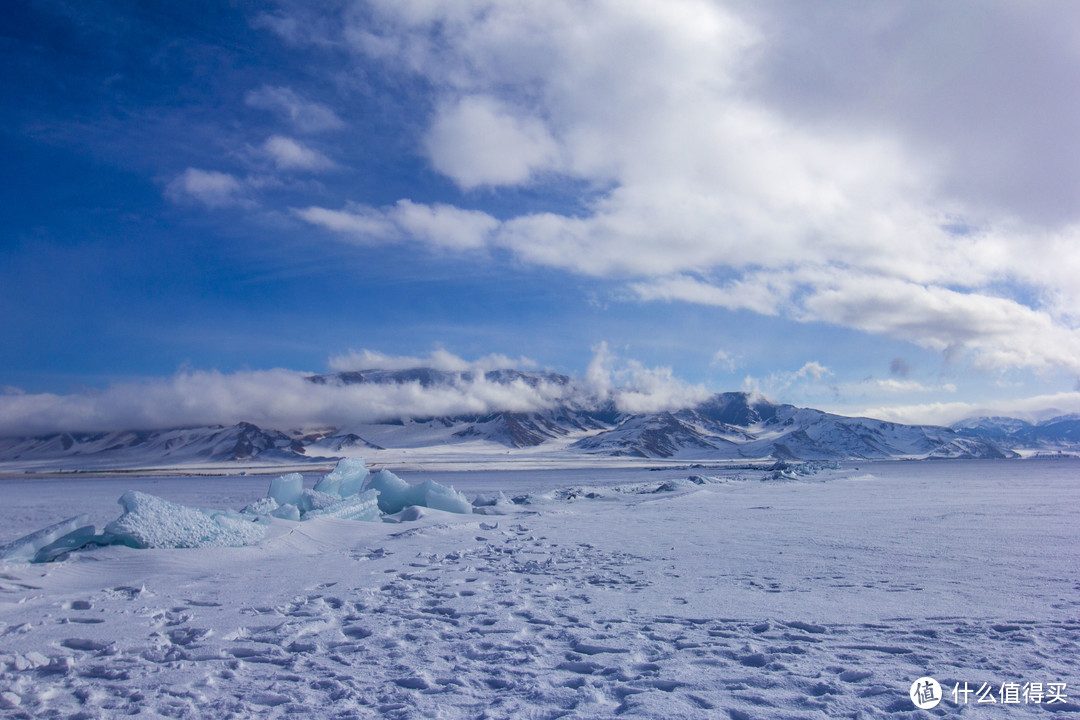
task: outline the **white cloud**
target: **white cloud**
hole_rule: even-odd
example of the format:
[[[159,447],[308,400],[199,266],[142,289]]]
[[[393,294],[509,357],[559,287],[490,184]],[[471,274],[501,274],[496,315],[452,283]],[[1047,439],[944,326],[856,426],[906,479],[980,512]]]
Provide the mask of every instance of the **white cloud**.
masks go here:
[[[634,413],[649,413],[679,409],[695,405],[707,399],[712,394],[702,385],[692,385],[674,377],[670,367],[649,368],[635,360],[621,361],[610,349],[606,342],[602,342],[592,348],[594,355],[587,368],[584,380],[584,389],[597,405],[610,402],[621,412]]]
[[[263,151],[274,163],[279,170],[301,170],[315,172],[327,170],[334,167],[334,163],[323,154],[308,147],[291,138],[275,135],[267,139],[263,146]]]
[[[884,11],[878,6],[847,6],[852,16],[811,13],[785,2],[772,9],[751,4],[679,0],[573,2],[565,0],[529,5],[473,0],[451,3],[371,0],[366,12],[349,15],[341,39],[355,50],[424,77],[435,90],[435,109],[422,144],[434,167],[464,188],[532,183],[553,173],[605,189],[581,214],[530,213],[465,233],[466,242],[445,243],[437,233],[413,233],[418,240],[469,249],[485,244],[508,249],[526,262],[594,275],[628,277],[640,299],[690,302],[839,324],[952,352],[967,350],[980,366],[1080,369],[1074,328],[1080,321],[1080,219],[1072,202],[1063,221],[1045,225],[1045,213],[1024,214],[1024,202],[995,204],[994,198],[1011,180],[984,189],[988,161],[1023,162],[992,135],[971,132],[986,118],[969,90],[1009,84],[1042,104],[1008,111],[1033,121],[1004,127],[1015,148],[1030,145],[1051,98],[989,71],[1000,64],[996,44],[1027,47],[1033,59],[1070,76],[1080,71],[1075,58],[1041,46],[1036,37],[1061,38],[1054,10],[1019,19],[1003,4],[977,13],[928,5]],[[795,51],[806,44],[815,48],[807,63],[818,94],[800,90]],[[927,46],[944,51],[945,76],[927,70]],[[1067,123],[1051,120],[1061,147],[1073,147]],[[914,21],[919,13],[943,23],[933,34]],[[911,115],[926,122],[918,128],[906,123],[905,101],[918,102]],[[880,96],[891,112],[879,112],[866,98]],[[947,39],[966,37],[964,58]],[[931,127],[942,106],[955,113]],[[864,63],[856,68],[844,60],[850,50]],[[981,36],[971,27],[993,27],[998,34]],[[961,148],[955,158],[941,149]],[[899,43],[875,43],[883,35]]]
[[[877,390],[894,393],[914,393],[943,392],[954,393],[958,390],[954,384],[946,383],[940,385],[928,386],[914,380],[900,380],[892,378],[886,379],[878,379],[868,382],[872,387]]]
[[[830,281],[817,284],[802,301],[801,319],[825,321],[906,340],[927,348],[948,352],[969,351],[977,365],[994,370],[1023,367],[1047,370],[1062,368],[1080,373],[1080,331],[1057,322],[1049,312],[1030,308],[1016,301],[975,292],[966,293],[943,287],[923,285],[880,277],[836,274]]]
[[[433,368],[455,375],[446,383],[424,387],[420,382],[335,384],[309,382],[310,373],[281,369],[227,373],[186,369],[169,377],[113,384],[106,389],[69,394],[0,394],[0,436],[41,434],[59,431],[92,431],[166,428],[247,421],[265,427],[281,429],[319,425],[345,426],[357,423],[501,412],[532,412],[551,408],[565,402],[590,409],[611,404],[622,412],[652,412],[682,408],[705,400],[710,394],[702,385],[691,385],[674,377],[670,368],[649,368],[636,361],[619,359],[602,344],[594,348],[597,357],[584,379],[567,382],[488,381],[485,371],[535,367],[533,360],[494,354],[469,361],[441,348],[420,356],[397,356],[366,349],[331,357],[328,364],[333,371]]]
[[[824,376],[833,374],[827,367],[816,361],[810,361],[805,364],[796,372],[794,377],[798,379],[805,378],[811,378],[816,381],[820,381]]]
[[[426,205],[402,199],[396,205],[380,209],[353,204],[340,211],[317,207],[293,210],[294,214],[306,221],[349,238],[367,242],[382,240],[415,240],[439,247],[457,250],[484,248],[491,233],[500,225],[496,219],[483,212],[462,209],[444,204]]]
[[[331,108],[322,104],[304,99],[290,88],[265,85],[249,92],[245,96],[245,102],[250,107],[272,112],[288,122],[300,133],[316,133],[343,129],[346,125]]]
[[[496,219],[483,212],[466,210],[444,204],[427,205],[401,200],[388,214],[398,225],[404,235],[441,247],[460,250],[484,247],[491,234],[499,225]]]
[[[648,368],[636,361],[626,361],[625,369],[615,374],[617,382],[624,383],[613,393],[615,405],[620,411],[630,413],[650,413],[691,407],[708,399],[712,394],[702,384],[692,385],[674,377],[671,367]]]
[[[984,403],[962,402],[891,405],[883,405],[850,410],[851,414],[910,424],[926,424],[947,425],[972,417],[1014,417],[1031,421],[1039,421],[1070,413],[1080,413],[1080,392],[1074,391]]]
[[[332,356],[327,365],[333,370],[339,372],[369,370],[405,370],[419,368],[428,368],[455,373],[470,371],[477,371],[481,372],[500,369],[518,369],[534,367],[536,363],[526,357],[512,358],[502,354],[492,354],[470,362],[444,349],[437,349],[425,356],[395,356],[367,349],[358,351],[352,350],[344,354]]]
[[[722,349],[718,349],[714,354],[710,362],[711,366],[718,367],[728,372],[734,372],[738,363],[738,359]]]
[[[353,206],[345,210],[333,210],[317,207],[310,207],[302,209],[293,209],[293,213],[307,222],[358,240],[367,241],[396,238],[398,230],[393,223],[387,219],[383,213],[371,209],[358,206]]]
[[[440,172],[450,177],[466,190],[485,185],[513,185],[525,183],[536,173],[553,167],[557,159],[558,147],[542,123],[535,119],[515,114],[496,100],[487,96],[468,96],[439,108],[424,143],[433,165]]]
[[[266,427],[283,428],[311,425],[339,425],[395,419],[485,413],[501,410],[521,412],[543,409],[553,403],[546,387],[535,388],[521,382],[505,385],[488,382],[482,378],[424,389],[419,383],[388,384],[322,385],[306,381],[306,373],[280,369],[227,374],[211,371],[185,371],[168,378],[113,385],[102,391],[68,395],[36,394],[0,395],[0,435],[42,434],[59,430],[88,431],[123,429],[148,429],[247,421]]]
[[[742,386],[743,391],[762,395],[773,398],[789,394],[793,387],[810,388],[822,385],[822,381],[828,376],[834,375],[831,370],[817,361],[808,361],[796,371],[777,371],[764,378],[760,378],[748,375],[744,378]]]
[[[730,282],[723,286],[716,286],[685,275],[677,275],[654,280],[632,283],[629,288],[641,299],[648,301],[655,300],[678,301],[717,306],[733,310],[747,309],[765,315],[778,315],[781,304],[790,292],[789,288],[784,287],[786,277],[781,274],[756,273]]]
[[[211,208],[220,208],[241,205],[248,205],[252,202],[245,196],[246,186],[242,181],[227,173],[203,170],[190,167],[167,184],[165,191],[166,197],[175,202],[197,202]]]

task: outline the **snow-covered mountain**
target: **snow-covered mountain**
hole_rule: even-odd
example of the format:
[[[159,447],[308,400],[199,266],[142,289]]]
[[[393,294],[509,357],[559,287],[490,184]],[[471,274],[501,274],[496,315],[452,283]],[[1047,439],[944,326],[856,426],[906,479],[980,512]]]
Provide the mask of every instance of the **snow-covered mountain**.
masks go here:
[[[965,420],[950,426],[964,437],[991,439],[1003,448],[1051,451],[1076,451],[1080,446],[1080,415],[1074,414],[1054,416],[1036,423],[1008,417],[976,417]]]
[[[413,384],[421,390],[479,382],[536,389],[556,398],[547,409],[533,412],[503,412],[423,418],[399,418],[331,427],[291,429],[258,427],[249,423],[157,430],[131,430],[101,433],[60,433],[36,437],[0,438],[0,467],[94,469],[244,463],[273,464],[328,460],[335,457],[440,450],[476,455],[518,453],[567,457],[629,457],[696,460],[759,459],[816,460],[912,458],[1012,458],[1020,448],[1080,447],[1080,417],[1068,416],[1035,425],[1011,419],[981,418],[952,427],[904,425],[867,418],[845,417],[813,409],[774,403],[759,396],[737,392],[716,394],[693,407],[649,413],[622,413],[610,397],[600,398],[567,376],[544,372],[507,370],[453,372],[419,367],[407,370],[368,370],[307,377],[312,385]]]
[[[746,393],[722,393],[693,408],[651,415],[627,417],[612,429],[579,441],[575,447],[586,452],[649,457],[724,458],[773,458],[791,460],[881,459],[899,457],[965,457],[998,458],[1015,456],[987,439],[961,435],[953,429],[934,426],[910,426],[866,418],[850,418],[817,410],[773,403]]]
[[[0,462],[9,465],[32,466],[55,460],[74,460],[84,469],[169,466],[259,460],[268,462],[303,459],[305,438],[291,436],[276,430],[265,430],[249,423],[243,422],[232,426],[211,426],[148,431],[129,430],[97,433],[59,433],[35,437],[0,438]]]

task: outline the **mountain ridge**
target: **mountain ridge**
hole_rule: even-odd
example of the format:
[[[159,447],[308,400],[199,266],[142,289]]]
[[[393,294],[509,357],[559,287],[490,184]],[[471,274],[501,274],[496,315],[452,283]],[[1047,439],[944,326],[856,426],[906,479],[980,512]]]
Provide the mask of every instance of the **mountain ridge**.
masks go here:
[[[688,407],[633,413],[620,410],[614,399],[589,393],[568,376],[540,371],[497,370],[457,372],[424,367],[399,370],[362,370],[306,377],[312,385],[411,384],[423,390],[481,382],[559,391],[551,407],[535,410],[501,410],[423,418],[398,418],[325,427],[293,429],[262,427],[249,422],[156,430],[126,430],[0,438],[0,466],[40,466],[55,462],[89,468],[152,467],[166,465],[309,462],[382,451],[415,451],[445,448],[472,450],[477,454],[554,453],[577,457],[700,460],[769,460],[805,461],[910,458],[1010,458],[1025,450],[1080,450],[1080,416],[1063,416],[1035,424],[1010,418],[973,418],[950,427],[902,424],[870,418],[842,416],[815,409],[774,402],[747,392],[716,393]]]

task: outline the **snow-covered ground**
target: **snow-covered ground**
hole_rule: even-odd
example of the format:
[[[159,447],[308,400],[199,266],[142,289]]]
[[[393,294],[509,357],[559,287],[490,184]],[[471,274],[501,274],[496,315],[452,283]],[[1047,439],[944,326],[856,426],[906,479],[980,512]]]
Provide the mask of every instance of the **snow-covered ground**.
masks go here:
[[[424,509],[419,520],[398,524],[333,520],[275,521],[265,541],[254,547],[183,550],[93,549],[47,565],[0,563],[0,716],[15,718],[278,718],[609,718],[1040,717],[1051,711],[1080,712],[1080,462],[1071,460],[862,463],[795,480],[760,480],[761,472],[731,469],[562,469],[400,473],[407,481],[436,480],[473,496],[500,490],[525,501],[503,515],[454,515]],[[99,526],[120,515],[115,499],[132,488],[190,505],[237,509],[265,494],[269,477],[0,478],[0,544],[74,514],[88,513]],[[908,695],[910,684],[931,675],[945,688],[946,701],[933,710],[917,710]],[[694,474],[723,478],[723,483],[651,491]],[[1006,683],[1029,684],[1017,703],[1000,703]],[[973,691],[959,707],[952,702],[953,686]],[[983,684],[994,691],[998,704],[978,703]]]

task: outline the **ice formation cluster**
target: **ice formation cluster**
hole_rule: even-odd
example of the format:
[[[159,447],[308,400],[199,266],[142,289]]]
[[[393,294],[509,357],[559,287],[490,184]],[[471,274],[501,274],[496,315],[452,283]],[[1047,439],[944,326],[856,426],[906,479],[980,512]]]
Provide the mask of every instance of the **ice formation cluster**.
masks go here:
[[[267,496],[238,511],[208,510],[184,506],[138,491],[128,491],[118,501],[125,512],[98,533],[87,515],[76,516],[38,531],[0,547],[0,560],[41,563],[54,560],[74,550],[93,546],[122,545],[134,548],[170,548],[231,547],[251,545],[261,541],[273,519],[301,521],[327,517],[350,520],[379,522],[391,515],[394,522],[412,517],[402,512],[411,507],[423,507],[454,513],[472,513],[472,505],[461,492],[431,481],[411,485],[386,469],[371,474],[363,459],[343,459],[311,489],[303,488],[303,476],[296,472],[272,479]]]

